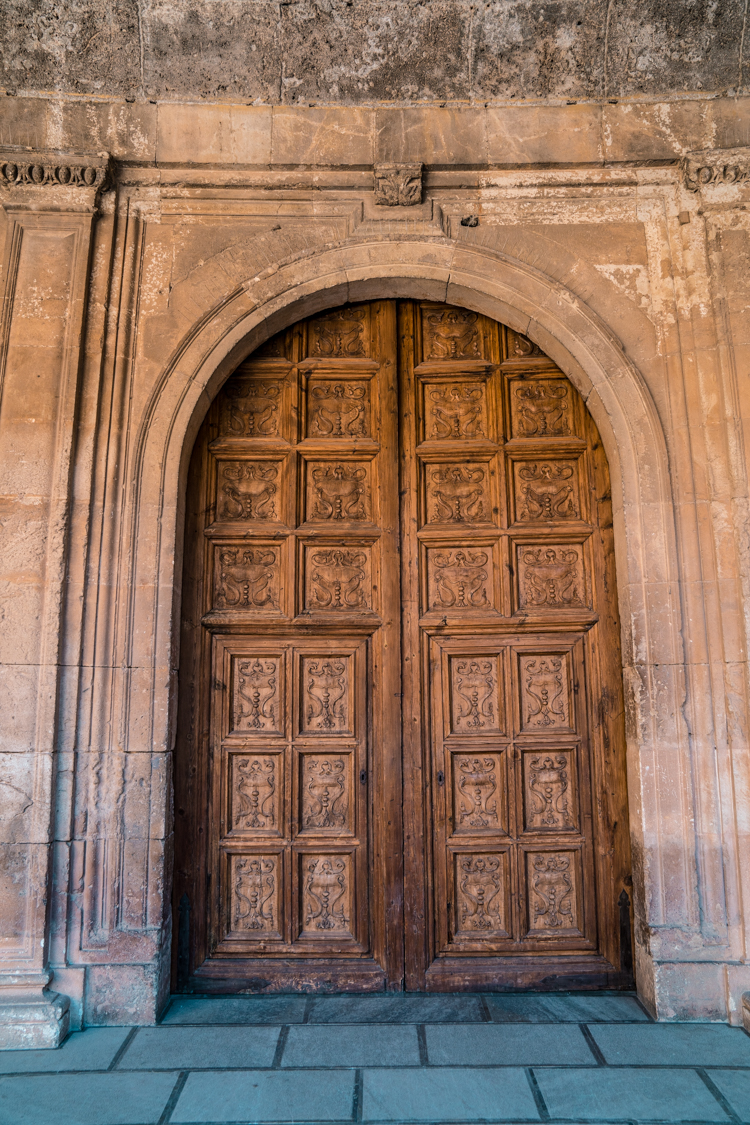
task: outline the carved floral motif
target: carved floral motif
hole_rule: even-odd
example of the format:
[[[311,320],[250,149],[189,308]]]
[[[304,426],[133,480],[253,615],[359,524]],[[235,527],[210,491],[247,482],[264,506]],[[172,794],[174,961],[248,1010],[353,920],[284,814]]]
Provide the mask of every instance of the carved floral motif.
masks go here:
[[[276,503],[278,489],[279,465],[267,462],[230,461],[222,463],[219,478],[218,518],[222,520],[273,520],[278,518]]]
[[[10,188],[23,186],[42,187],[53,186],[89,188],[99,191],[106,190],[110,185],[110,159],[107,155],[67,157],[54,153],[40,151],[33,153],[11,153],[7,151],[0,153],[0,186]]]
[[[509,358],[525,358],[531,356],[540,356],[543,354],[537,345],[526,337],[518,333],[508,330],[509,354]]]
[[[519,594],[521,607],[533,607],[544,606],[561,608],[583,606],[585,592],[580,547],[519,547]]]
[[[310,354],[316,357],[347,358],[365,356],[364,330],[366,313],[363,308],[345,307],[330,314],[310,322],[309,329],[311,340]]]
[[[524,462],[515,464],[516,492],[516,519],[530,521],[576,519],[580,517],[575,476],[576,462],[556,461]]]
[[[530,900],[531,908],[531,930],[551,930],[576,928],[574,908],[574,883],[571,868],[571,856],[564,854],[546,854],[536,854],[532,859],[530,876],[531,892]]]
[[[226,436],[272,436],[278,433],[278,425],[281,385],[279,381],[270,381],[253,378],[240,377],[236,375],[227,382],[222,392],[221,433]]]
[[[442,311],[428,312],[425,322],[424,359],[473,359],[481,357],[479,328],[477,322],[478,314],[454,308]]]
[[[494,754],[480,757],[461,756],[455,755],[454,760],[454,774],[455,796],[454,804],[457,829],[482,829],[490,827],[497,827],[499,822],[496,795],[499,770],[499,759]]]
[[[483,384],[459,383],[459,384],[435,386],[427,391],[426,400],[428,423],[425,436],[435,439],[449,440],[478,438],[484,436],[485,431],[483,419],[485,390]],[[429,420],[432,424],[429,429]]]
[[[312,436],[335,437],[353,437],[364,436],[367,431],[367,414],[368,392],[366,384],[351,382],[343,382],[333,383],[328,382],[311,385],[308,394],[308,434]]]
[[[366,487],[367,469],[362,465],[337,463],[309,468],[310,480],[311,506],[310,518],[317,520],[364,520],[368,517]]]
[[[487,520],[492,509],[487,492],[487,467],[474,464],[450,464],[427,469],[427,480],[428,518],[432,522],[474,523]]]
[[[491,855],[461,855],[457,857],[457,912],[460,931],[472,931],[481,936],[505,931],[502,916],[503,904],[503,876],[500,857]]]
[[[348,903],[350,893],[349,886],[349,868],[348,857],[332,855],[328,856],[307,856],[303,858],[304,873],[303,888],[303,907],[304,929],[308,931],[331,931],[340,932],[349,930]]]
[[[575,827],[571,806],[571,797],[570,764],[567,753],[557,753],[531,756],[527,754],[527,828],[564,830]]]
[[[277,906],[276,857],[263,856],[235,857],[234,866],[233,903],[233,929],[240,930],[275,932],[279,929],[276,920]]]
[[[234,799],[233,804],[233,827],[240,830],[255,829],[278,829],[277,818],[277,757],[241,757],[235,756],[233,762]]]
[[[235,665],[235,691],[233,709],[233,730],[262,733],[267,732],[279,732],[282,720],[280,694],[280,671],[278,658],[258,657],[254,659],[238,659]]]
[[[310,552],[307,603],[309,608],[330,611],[362,611],[369,608],[368,593],[367,589],[369,558],[365,550],[336,548],[314,549]]]
[[[497,657],[452,658],[450,663],[451,675],[452,728],[455,733],[475,733],[499,730]]]
[[[750,150],[746,148],[734,148],[702,151],[689,153],[681,160],[685,186],[689,191],[697,192],[703,187],[713,184],[732,185],[747,183],[750,179]]]
[[[217,608],[279,610],[279,553],[277,548],[271,547],[242,548],[238,547],[222,547],[217,552],[217,568],[215,590],[215,604]]]
[[[522,722],[523,729],[541,728],[546,729],[561,729],[570,728],[567,665],[566,657],[551,656],[521,656]]]
[[[348,699],[348,659],[328,658],[304,658],[302,668],[303,712],[302,728],[307,731],[339,732],[349,730]]]
[[[492,599],[487,596],[488,564],[489,556],[486,551],[460,548],[456,550],[433,550],[429,551],[430,609],[477,609],[490,606]]]
[[[346,826],[348,801],[347,794],[346,762],[340,757],[313,757],[307,754],[304,758],[301,825],[303,829],[340,829]]]
[[[513,436],[523,438],[533,437],[564,436],[572,433],[572,410],[571,389],[566,380],[537,380],[526,382],[514,381],[512,385],[511,404]]]
[[[415,162],[409,163],[388,163],[376,164],[374,168],[374,203],[379,206],[413,206],[421,203],[422,187],[422,164]]]

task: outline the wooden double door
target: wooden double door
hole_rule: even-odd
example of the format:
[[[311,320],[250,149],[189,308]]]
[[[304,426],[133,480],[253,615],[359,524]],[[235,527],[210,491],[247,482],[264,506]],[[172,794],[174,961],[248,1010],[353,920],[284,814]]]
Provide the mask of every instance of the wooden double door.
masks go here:
[[[529,340],[474,312],[425,302],[388,300],[347,306],[309,319],[280,334],[242,363],[212,405],[193,452],[187,499],[175,802],[175,974],[177,988],[234,991],[621,987],[631,984],[629,858],[619,644],[608,469],[597,431],[571,382]]]

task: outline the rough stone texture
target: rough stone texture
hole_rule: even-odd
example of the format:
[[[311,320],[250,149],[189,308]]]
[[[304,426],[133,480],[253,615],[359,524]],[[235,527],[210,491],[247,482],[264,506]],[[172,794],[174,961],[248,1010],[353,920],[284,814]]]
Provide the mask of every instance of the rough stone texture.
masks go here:
[[[165,98],[239,99],[257,103],[300,104],[315,102],[352,105],[382,101],[482,101],[514,98],[581,99],[678,94],[686,91],[743,89],[749,78],[742,52],[744,9],[738,0],[569,0],[356,0],[188,0],[65,0],[52,6],[45,0],[6,0],[0,15],[0,37],[4,45],[0,84],[11,90]]]
[[[110,150],[115,159],[113,190],[39,182],[0,184],[0,233],[4,239],[0,413],[1,752],[0,757],[0,1018],[7,1047],[29,1042],[21,1008],[35,1005],[45,1044],[64,1034],[64,1000],[51,1003],[46,981],[70,1000],[70,1023],[154,1022],[166,999],[171,935],[171,778],[181,511],[186,459],[208,403],[239,358],[283,326],[342,301],[401,295],[445,300],[489,314],[533,338],[574,380],[599,427],[611,466],[625,679],[638,984],[642,999],[662,1018],[742,1020],[742,993],[748,990],[750,767],[748,500],[750,320],[747,283],[750,254],[750,98],[691,99],[611,105],[372,108],[211,106],[47,97],[1,99],[1,162],[58,152],[61,159]],[[374,206],[374,163],[422,161],[424,201],[408,208]],[[680,162],[687,154],[723,148],[734,152],[691,158],[690,167],[737,167],[743,175],[686,185]],[[90,51],[101,48],[111,24],[92,22]],[[702,16],[705,33],[725,10]],[[157,17],[153,7],[141,11],[142,28]],[[610,23],[626,11],[611,4]]]

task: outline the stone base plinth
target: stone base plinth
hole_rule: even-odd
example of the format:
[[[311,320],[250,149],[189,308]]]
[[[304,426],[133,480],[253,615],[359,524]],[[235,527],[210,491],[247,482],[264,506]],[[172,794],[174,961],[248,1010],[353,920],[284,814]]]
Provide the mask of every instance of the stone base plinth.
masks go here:
[[[742,996],[742,1008],[741,1006],[742,1022],[745,1029],[750,1035],[750,992],[745,992]]]
[[[45,974],[42,979],[14,980],[7,984],[0,979],[0,1049],[26,1049],[55,1048],[65,1039],[69,1029],[69,998],[48,989],[49,976]]]

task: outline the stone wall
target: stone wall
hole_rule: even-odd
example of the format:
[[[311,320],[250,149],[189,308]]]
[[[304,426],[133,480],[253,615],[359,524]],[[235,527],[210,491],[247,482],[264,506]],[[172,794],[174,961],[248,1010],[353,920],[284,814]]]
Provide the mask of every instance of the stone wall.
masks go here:
[[[530,337],[563,368],[585,398],[604,441],[612,473],[625,680],[639,991],[660,1018],[740,1019],[740,994],[750,987],[748,716],[748,419],[750,200],[749,99],[715,97],[560,106],[298,108],[58,97],[2,98],[0,168],[3,253],[0,388],[0,573],[3,742],[0,754],[0,1045],[53,1043],[71,1024],[154,1021],[168,989],[172,815],[170,796],[182,515],[186,468],[195,434],[213,396],[241,357],[286,324],[348,300],[397,295],[432,298],[485,312]],[[421,196],[380,207],[375,192],[378,163],[423,162]]]

